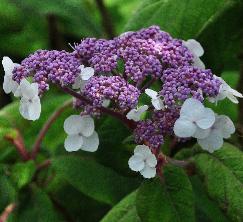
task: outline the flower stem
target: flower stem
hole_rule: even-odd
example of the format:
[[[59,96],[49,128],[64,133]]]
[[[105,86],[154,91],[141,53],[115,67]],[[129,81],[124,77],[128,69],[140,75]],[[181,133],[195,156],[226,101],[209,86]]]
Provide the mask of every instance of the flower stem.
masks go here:
[[[14,203],[10,203],[4,210],[2,214],[0,216],[0,222],[5,222],[7,221],[9,216],[13,211],[16,207],[16,204]]]
[[[132,121],[133,120],[128,120],[125,115],[122,114],[114,111],[110,109],[106,108],[102,106],[98,107],[97,107],[100,111],[104,113],[114,117],[118,119],[124,123],[127,127],[131,129],[135,129],[136,125],[136,122]],[[62,90],[67,93],[71,95],[76,98],[81,100],[88,104],[92,105],[92,102],[88,99],[82,95],[69,88],[65,87],[61,87]]]
[[[170,162],[171,164],[181,168],[187,168],[190,164],[191,166],[191,162],[182,160],[178,160],[171,158],[167,156],[165,157],[169,164]]]
[[[59,117],[64,110],[72,105],[72,100],[67,100],[62,106],[58,107],[52,115],[51,115],[43,126],[37,137],[37,138],[33,146],[31,156],[32,159],[36,159],[35,158],[38,153],[39,152],[41,143],[45,136],[47,132],[56,119]]]
[[[23,161],[26,161],[30,159],[30,156],[28,152],[25,147],[23,138],[22,137],[22,136],[18,130],[17,131],[17,135],[16,137],[12,137],[7,135],[6,137],[5,135],[5,139],[7,140],[14,145],[16,149],[21,157]]]

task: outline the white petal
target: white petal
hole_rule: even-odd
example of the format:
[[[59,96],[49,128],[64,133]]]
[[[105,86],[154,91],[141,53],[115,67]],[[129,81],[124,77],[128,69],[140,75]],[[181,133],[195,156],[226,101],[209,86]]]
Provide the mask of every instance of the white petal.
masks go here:
[[[41,105],[39,97],[36,97],[31,100],[33,101],[29,103],[28,108],[29,112],[28,110],[29,114],[29,120],[34,120],[32,121],[39,119],[41,112]]]
[[[32,94],[35,96],[38,95],[39,92],[38,87],[38,83],[31,83]]]
[[[152,167],[150,167],[147,165],[144,166],[146,167],[142,168],[144,169],[140,171],[141,175],[145,178],[149,178],[147,179],[155,177],[156,173],[156,168]]]
[[[203,139],[197,139],[198,143],[202,148],[202,149],[206,150],[211,153],[221,148],[223,144],[223,138],[218,131],[212,130],[208,137],[207,137]]]
[[[193,66],[203,69],[205,69],[205,65],[199,57],[194,57],[193,64]]]
[[[146,164],[151,167],[155,167],[157,164],[157,160],[154,154],[151,153],[148,157],[147,155],[146,162]]]
[[[241,98],[243,98],[243,97],[242,93],[241,93],[236,90],[231,88],[230,91],[234,96]]]
[[[153,99],[157,98],[158,94],[157,92],[151,89],[145,89],[145,93],[150,97]]]
[[[129,164],[130,169],[137,172],[137,171],[141,171],[145,166],[145,163],[142,157],[143,156],[138,155],[134,155],[131,157],[130,158],[128,162],[128,166]]]
[[[102,106],[106,108],[110,105],[110,100],[109,99],[105,99],[104,101],[103,99]]]
[[[33,99],[30,103],[28,99],[29,98],[22,97],[20,101],[20,105],[19,110],[21,114],[24,118],[30,120],[34,120],[32,121],[39,119],[41,111],[41,106],[40,99],[38,97],[34,98]]]
[[[160,98],[155,98],[157,99],[152,99],[152,103],[155,109],[158,110],[163,110],[165,108],[163,102]]]
[[[136,121],[136,122],[140,120],[140,115],[138,114],[136,109],[133,109],[129,111],[126,116],[127,118],[127,119]]]
[[[195,133],[197,128],[196,124],[195,124],[190,121],[186,119],[184,119],[180,118],[176,120],[174,127],[174,132],[176,136],[183,138],[185,138],[193,136]]]
[[[151,154],[152,154],[152,153],[149,148],[148,146],[144,145],[137,145],[134,150],[134,154],[143,156],[143,157],[145,160],[147,156]]]
[[[83,140],[82,136],[76,135],[70,135],[72,136],[67,136],[66,140],[65,138],[64,146],[66,150],[66,151],[70,152],[79,150],[83,144]]]
[[[14,92],[14,96],[17,97],[18,97],[22,96],[21,92],[21,88],[19,84]]]
[[[14,70],[15,65],[12,60],[8,57],[4,56],[2,60],[2,64],[5,72],[5,76],[6,75],[12,76],[13,68]]]
[[[209,129],[202,129],[198,127],[197,127],[196,131],[192,137],[199,139],[202,139],[207,137],[211,131],[210,127]]]
[[[92,135],[88,137],[83,137],[83,144],[81,148],[82,150],[90,152],[94,152],[98,149],[99,143],[99,141],[98,134],[94,131]]]
[[[29,83],[26,79],[22,79],[20,83],[20,89],[21,93],[20,91],[21,96],[28,98],[31,98],[35,96],[36,94],[34,92],[30,82]]]
[[[24,98],[21,98],[20,103],[19,110],[21,115],[26,119],[30,119],[28,105],[28,99]]]
[[[233,123],[229,117],[224,115],[219,115],[221,116],[217,116],[215,125],[214,126],[216,129],[221,131],[221,134],[223,138],[228,139],[231,135],[232,134],[235,132],[235,127]]]
[[[141,116],[148,108],[148,106],[146,105],[144,105],[142,106],[137,109],[133,109],[128,112],[126,116],[127,118],[128,119],[136,121],[136,122],[140,120]]]
[[[237,98],[232,94],[231,93],[227,93],[226,97],[232,102],[236,104],[240,103],[239,102]]]
[[[200,43],[194,39],[190,39],[186,41],[184,41],[184,45],[195,55],[198,57],[200,57],[204,54],[204,50]]]
[[[86,115],[84,116],[82,116],[81,119],[81,129],[80,133],[81,132],[83,136],[88,137],[92,135],[94,131],[95,125],[94,127],[94,122],[93,118],[89,117],[91,116]]]
[[[79,68],[81,71],[81,73],[84,68],[84,65],[80,65]]]
[[[82,128],[82,119],[80,115],[72,115],[68,117],[64,122],[64,130],[67,134],[71,135],[74,135],[80,133]]]
[[[181,117],[185,117],[190,120],[193,121],[195,121],[199,119],[204,116],[205,109],[202,103],[196,99],[192,98],[186,99],[182,106],[180,113]]]
[[[94,69],[91,67],[86,67],[82,69],[81,72],[81,76],[82,80],[87,80],[93,76],[94,74]]]
[[[79,89],[81,85],[81,77],[79,76],[77,76],[73,85],[72,86],[73,89]]]
[[[18,87],[18,83],[13,80],[12,77],[13,76],[7,75],[4,76],[3,89],[6,94],[13,92],[15,92]]]
[[[199,127],[203,129],[207,129],[211,127],[214,124],[215,120],[215,115],[212,109],[208,108],[205,108],[204,114],[203,115],[200,119],[196,121],[196,123]]]

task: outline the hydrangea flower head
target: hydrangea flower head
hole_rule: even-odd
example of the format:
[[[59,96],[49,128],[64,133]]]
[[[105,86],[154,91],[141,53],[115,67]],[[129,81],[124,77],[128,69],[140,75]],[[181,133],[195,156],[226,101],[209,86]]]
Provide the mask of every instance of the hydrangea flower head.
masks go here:
[[[145,178],[151,178],[155,177],[156,173],[156,170],[157,160],[155,156],[151,151],[148,146],[142,145],[137,145],[134,151],[134,155],[130,158],[128,162],[129,166],[133,171],[140,172],[141,175]]]

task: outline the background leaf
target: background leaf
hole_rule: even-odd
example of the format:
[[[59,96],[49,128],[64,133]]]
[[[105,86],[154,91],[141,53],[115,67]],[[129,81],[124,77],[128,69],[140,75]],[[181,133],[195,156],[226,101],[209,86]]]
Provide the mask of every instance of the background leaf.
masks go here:
[[[212,154],[206,153],[197,154],[194,158],[197,169],[201,175],[207,191],[210,197],[216,201],[220,207],[227,215],[230,218],[234,221],[242,221],[243,217],[243,188],[242,180],[243,170],[242,166],[243,156],[242,152],[233,146],[226,143],[220,150],[216,151]]]
[[[189,180],[187,176],[183,170],[179,168],[172,166],[166,166],[163,171],[164,177],[164,181],[160,181],[159,179],[148,180],[144,182],[142,186],[139,188],[136,201],[138,214],[142,222],[156,222],[160,221],[169,222],[185,221],[186,222],[195,221],[194,203],[194,199],[191,185]]]
[[[99,201],[112,205],[116,203],[125,195],[136,188],[138,185],[138,181],[134,179],[130,178],[126,178],[117,174],[112,170],[97,163],[89,159],[85,159],[73,156],[65,156],[54,159],[52,166],[61,177],[66,180],[71,184],[77,189],[86,195]]]
[[[23,163],[20,162],[15,164],[11,167],[11,176],[12,182],[13,180],[16,185],[19,190],[20,189],[24,186],[31,182],[33,176],[35,172],[35,168],[36,168],[33,160],[28,161]]]
[[[141,221],[137,214],[136,206],[135,204],[137,192],[135,191],[134,191],[123,199],[109,211],[107,215],[100,221],[103,222],[109,222],[113,221],[118,222],[139,222]]]

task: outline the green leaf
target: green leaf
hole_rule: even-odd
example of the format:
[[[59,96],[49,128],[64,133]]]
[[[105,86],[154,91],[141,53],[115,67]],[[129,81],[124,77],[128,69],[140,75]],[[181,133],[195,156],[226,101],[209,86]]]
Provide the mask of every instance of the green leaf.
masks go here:
[[[76,221],[89,222],[100,221],[104,214],[110,209],[109,205],[99,202],[89,197],[82,193],[71,185],[60,176],[55,176],[48,185],[47,191],[53,199],[57,202],[59,206],[63,207],[63,208],[72,220],[69,221]]]
[[[11,170],[11,178],[15,183],[18,189],[20,189],[26,185],[31,181],[36,169],[36,167],[33,160],[30,160],[30,161],[22,163],[21,162],[19,163],[14,164]]]
[[[17,208],[12,216],[10,221],[17,222],[34,222],[32,221],[39,222],[57,222],[61,221],[56,212],[48,195],[42,190],[34,186],[32,186],[30,191],[26,190],[24,194],[20,200],[19,199],[19,204]]]
[[[137,196],[137,208],[138,214],[142,222],[159,222],[157,221],[170,222],[184,221],[186,222],[195,221],[194,208],[194,199],[191,185],[189,180],[186,174],[182,169],[172,166],[166,166],[164,169],[164,181],[162,181],[157,178],[153,180],[148,180],[139,188]]]
[[[242,1],[232,0],[155,0],[142,0],[140,5],[137,10],[128,23],[125,28],[126,31],[131,30],[135,30],[153,25],[159,25],[161,29],[168,32],[175,37],[185,39],[194,38],[199,40],[205,49],[205,56],[207,64],[214,68],[215,71],[220,70],[225,63],[226,58],[232,62],[232,48],[235,53],[238,49],[239,45],[240,34],[243,28],[243,15],[242,13],[243,5]]]
[[[136,206],[135,204],[137,192],[135,191],[134,191],[123,199],[109,211],[107,215],[100,221],[103,222],[109,222],[113,221],[118,222],[139,222],[141,221],[137,214]]]
[[[220,150],[216,151],[212,154],[206,153],[197,154],[194,158],[196,167],[198,171],[202,177],[209,196],[217,202],[222,210],[234,221],[242,221],[243,219],[243,180],[243,156],[242,152],[235,147],[231,145],[226,143]]]
[[[116,203],[125,195],[138,186],[138,181],[131,178],[127,178],[119,175],[114,171],[95,162],[89,159],[82,159],[78,157],[72,156],[65,156],[54,159],[52,165],[58,175],[69,182],[72,185],[81,192],[90,197],[96,200],[112,205]]]
[[[9,204],[16,201],[17,194],[15,189],[13,185],[7,176],[1,174],[3,173],[1,171],[0,180],[0,212],[2,212],[8,204]]]
[[[204,188],[202,183],[198,177],[199,176],[192,176],[194,177],[190,177],[190,181],[191,181],[194,193],[195,199],[196,209],[196,213],[197,221],[204,221],[223,222],[227,222],[229,221],[225,216],[221,210],[220,210],[218,205],[208,197],[206,192]]]

